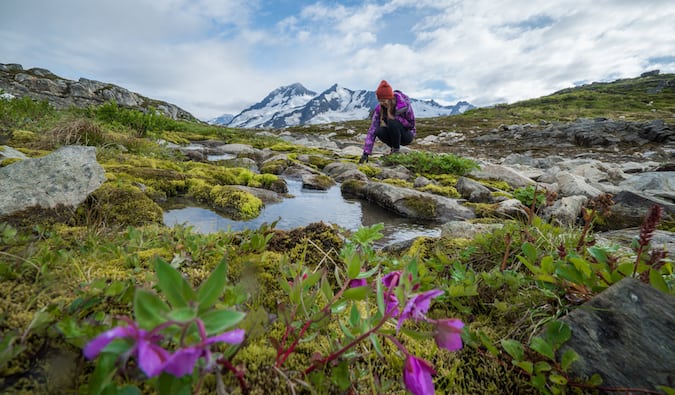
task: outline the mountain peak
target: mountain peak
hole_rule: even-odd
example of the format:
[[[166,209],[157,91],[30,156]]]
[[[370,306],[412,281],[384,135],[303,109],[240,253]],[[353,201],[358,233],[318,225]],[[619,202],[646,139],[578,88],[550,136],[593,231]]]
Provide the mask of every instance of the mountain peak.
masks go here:
[[[275,89],[262,100],[233,117],[229,123],[222,123],[215,118],[212,123],[244,128],[280,128],[308,124],[317,124],[343,121],[367,119],[372,110],[377,104],[376,96],[374,91],[360,90],[355,91],[341,86],[336,83],[329,88],[318,94],[307,89],[300,83],[295,83]],[[412,105],[417,117],[420,118],[459,114],[474,107],[466,102],[459,102],[454,106],[443,106],[432,100],[423,101],[411,98]]]

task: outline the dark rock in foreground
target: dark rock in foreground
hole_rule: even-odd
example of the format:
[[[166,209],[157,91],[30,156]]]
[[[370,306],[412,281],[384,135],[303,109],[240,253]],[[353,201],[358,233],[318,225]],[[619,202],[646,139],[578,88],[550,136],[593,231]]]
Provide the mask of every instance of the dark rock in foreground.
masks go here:
[[[568,347],[574,350],[584,359],[573,364],[571,368],[573,374],[579,377],[590,377],[597,372],[603,379],[602,387],[658,390],[657,386],[675,387],[675,298],[659,291],[648,285],[631,278],[626,278],[601,293],[590,301],[576,309],[563,319],[570,327],[573,337],[561,348],[563,353]]]

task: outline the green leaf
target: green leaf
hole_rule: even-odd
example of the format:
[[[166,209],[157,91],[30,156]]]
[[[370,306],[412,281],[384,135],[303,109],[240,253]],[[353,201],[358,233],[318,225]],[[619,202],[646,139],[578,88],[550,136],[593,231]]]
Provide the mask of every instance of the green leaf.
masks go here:
[[[347,275],[349,279],[355,279],[361,272],[361,264],[362,266],[361,258],[358,253],[353,253],[349,258],[347,262]]]
[[[185,308],[174,309],[169,312],[167,316],[170,320],[175,321],[181,323],[187,323],[195,319],[197,315],[197,313],[194,308],[188,307],[183,307]]]
[[[347,390],[351,386],[350,371],[349,367],[346,361],[343,361],[336,366],[332,368],[331,377],[331,381],[339,388],[343,391]]]
[[[549,358],[549,359],[554,361],[555,357],[552,345],[544,339],[540,337],[534,337],[530,344],[530,348],[545,357]]]
[[[580,355],[572,349],[567,349],[563,354],[561,358],[561,366],[562,370],[566,372],[573,363],[581,359]]]
[[[359,279],[365,279],[369,278],[379,270],[379,264],[373,268],[367,271],[359,273],[356,278]]]
[[[514,359],[512,362],[513,365],[519,367],[530,375],[533,374],[533,363],[530,361],[518,361]]]
[[[666,386],[657,385],[656,388],[657,389],[662,391],[667,395],[675,395],[675,388]]]
[[[386,307],[385,305],[384,298],[384,293],[382,281],[380,276],[378,276],[376,280],[376,299],[377,303],[378,311],[380,315],[384,316]]]
[[[341,329],[346,337],[350,339],[350,340],[355,338],[356,337],[351,331],[342,321],[343,320],[338,319],[338,322]]]
[[[543,361],[540,361],[534,364],[534,372],[537,374],[550,371],[552,368],[551,364],[547,362]]]
[[[321,278],[324,272],[321,270],[319,270],[315,272],[308,275],[307,278],[302,281],[302,285],[305,290],[306,290],[314,286]]]
[[[546,386],[546,377],[542,374],[539,374],[531,376],[530,381],[533,387],[534,387],[545,393],[547,393]]]
[[[481,330],[479,330],[478,335],[481,342],[486,348],[489,352],[495,356],[499,356],[499,351],[495,346],[492,340]]]
[[[185,279],[180,272],[166,262],[159,258],[156,261],[155,268],[157,275],[159,288],[173,307],[179,308],[188,306],[188,302],[195,300],[195,294],[189,283]]]
[[[564,264],[559,266],[556,270],[556,274],[561,278],[565,280],[569,281],[575,284],[584,284],[584,281],[580,273],[576,269],[576,268],[568,264]]]
[[[383,357],[384,355],[380,342],[377,336],[373,333],[369,334],[369,338],[378,356]]]
[[[169,306],[156,295],[153,293],[143,289],[136,289],[134,297],[134,317],[140,328],[149,330],[166,321],[166,314],[170,311]]]
[[[106,388],[112,383],[112,380],[117,370],[116,366],[117,354],[101,353],[97,361],[94,371],[89,378],[88,393],[91,395],[98,395],[104,393]]]
[[[536,247],[532,244],[528,242],[524,242],[521,248],[525,257],[529,262],[534,264],[537,260],[537,251]]]
[[[234,326],[240,322],[245,317],[245,313],[226,310],[212,310],[199,316],[204,324],[207,334],[210,335],[218,334],[225,330]]]
[[[600,263],[605,264],[608,262],[608,257],[607,252],[604,248],[595,246],[594,246],[587,248],[587,251],[596,261]]]
[[[511,339],[501,339],[501,344],[505,351],[516,361],[522,361],[524,357],[524,349],[521,343],[515,340]]]
[[[668,286],[660,272],[654,269],[650,269],[649,274],[650,285],[658,290],[667,294],[670,294],[670,290]]]
[[[559,385],[566,385],[568,381],[565,377],[558,375],[554,374],[550,374],[552,375],[549,375],[549,380],[553,383]]]
[[[172,375],[166,373],[162,373],[159,377],[157,383],[157,388],[160,395],[191,395],[191,376],[187,375],[181,378],[176,377]]]
[[[584,278],[590,278],[592,272],[591,263],[580,257],[575,256],[571,256],[567,259],[572,263],[579,273],[583,275]]]
[[[324,297],[325,297],[326,301],[326,303],[330,303],[334,297],[334,293],[330,284],[329,281],[328,281],[324,279],[322,282],[320,287]]]
[[[603,379],[602,378],[599,374],[596,373],[591,376],[592,377],[588,380],[588,384],[592,385],[593,386],[598,386],[602,384],[603,383]]]
[[[115,395],[142,395],[142,392],[135,386],[131,385],[127,385],[117,390],[117,394]]]
[[[548,274],[553,274],[555,270],[555,266],[553,257],[549,255],[542,257],[541,263],[540,265],[544,272]]]
[[[359,326],[361,322],[361,316],[356,304],[352,304],[352,308],[351,308],[349,321],[351,326],[354,328],[360,327]]]
[[[370,290],[370,286],[362,286],[360,287],[356,287],[348,289],[343,293],[343,298],[346,300],[364,300],[367,296]]]
[[[226,276],[228,267],[227,268],[227,263],[224,258],[216,267],[206,280],[198,287],[197,296],[200,311],[204,311],[212,307],[221,295],[225,287],[227,280]]]
[[[348,300],[342,300],[337,303],[331,306],[331,311],[334,315],[335,314],[339,313],[345,310],[348,302],[346,301]]]
[[[546,327],[545,331],[547,339],[551,344],[553,346],[554,350],[559,348],[563,344],[570,339],[571,335],[571,330],[567,324],[562,321],[556,320],[549,323]]]

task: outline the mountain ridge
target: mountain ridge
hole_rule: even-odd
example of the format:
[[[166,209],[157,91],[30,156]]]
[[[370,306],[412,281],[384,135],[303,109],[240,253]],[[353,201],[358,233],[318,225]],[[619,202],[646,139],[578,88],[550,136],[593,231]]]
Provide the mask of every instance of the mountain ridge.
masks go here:
[[[295,126],[367,119],[378,102],[374,91],[349,89],[336,83],[321,93],[314,92],[306,88],[300,83],[296,82],[292,84],[275,89],[259,102],[245,109],[238,114],[233,116],[229,122],[223,122],[228,118],[229,114],[208,121],[209,124],[245,128],[281,128]],[[417,118],[426,118],[447,115],[456,115],[475,107],[468,102],[460,101],[452,106],[443,106],[432,100],[422,100],[411,98],[411,102]]]
[[[96,106],[112,100],[121,106],[145,112],[149,111],[151,108],[175,120],[185,120],[194,121],[198,119],[187,111],[174,104],[147,97],[111,83],[106,83],[81,77],[76,81],[63,78],[44,68],[36,68],[24,69],[22,65],[14,63],[0,63],[0,90],[8,94],[21,97],[28,96],[35,100],[46,100],[56,108],[61,109],[72,107],[85,107],[92,105]]]

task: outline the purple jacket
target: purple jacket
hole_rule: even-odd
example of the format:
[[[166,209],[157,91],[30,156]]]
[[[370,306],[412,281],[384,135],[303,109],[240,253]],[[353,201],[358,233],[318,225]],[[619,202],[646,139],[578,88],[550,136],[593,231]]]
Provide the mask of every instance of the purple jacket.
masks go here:
[[[408,97],[403,93],[397,90],[394,91],[394,96],[396,100],[396,111],[395,118],[407,129],[413,134],[413,138],[416,135],[415,118],[413,110]],[[363,149],[364,153],[371,154],[376,138],[376,129],[380,126],[381,106],[378,104],[375,109],[372,118],[371,126],[368,130]]]

